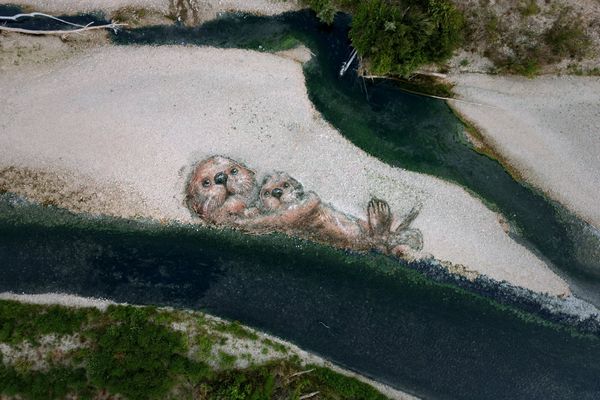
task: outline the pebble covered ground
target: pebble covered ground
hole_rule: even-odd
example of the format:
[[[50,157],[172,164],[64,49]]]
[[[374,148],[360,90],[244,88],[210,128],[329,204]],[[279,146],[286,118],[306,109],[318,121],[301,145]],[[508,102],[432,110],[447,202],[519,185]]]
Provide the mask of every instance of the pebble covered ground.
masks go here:
[[[83,212],[88,198],[92,214],[99,196],[104,209],[114,207],[112,215],[190,222],[195,221],[183,204],[185,183],[194,163],[212,154],[222,154],[241,161],[257,170],[258,176],[274,170],[286,171],[342,211],[364,218],[366,205],[371,195],[387,200],[396,216],[401,217],[419,202],[424,206],[413,226],[422,230],[425,244],[424,253],[491,277],[540,292],[562,295],[569,292],[567,285],[530,251],[510,238],[496,213],[462,188],[434,177],[391,167],[369,156],[350,143],[315,111],[307,95],[301,63],[274,55],[242,50],[170,46],[160,47],[124,47],[100,46],[86,51],[65,61],[47,65],[28,65],[0,76],[0,85],[6,89],[0,105],[5,112],[0,118],[3,129],[0,135],[0,170],[36,171],[47,176],[55,173],[71,183],[61,185],[65,190],[57,204]],[[23,194],[20,181],[0,175],[2,189]],[[43,179],[33,179],[44,193]],[[96,193],[95,198],[80,193]]]

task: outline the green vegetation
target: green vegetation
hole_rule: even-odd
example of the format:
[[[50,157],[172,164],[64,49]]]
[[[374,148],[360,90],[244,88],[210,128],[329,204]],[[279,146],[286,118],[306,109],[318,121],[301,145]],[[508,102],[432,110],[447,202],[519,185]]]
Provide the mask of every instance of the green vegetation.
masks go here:
[[[583,24],[580,17],[572,13],[570,9],[566,9],[561,11],[558,17],[550,28],[544,34],[544,41],[550,48],[554,56],[558,59],[566,58],[567,57],[576,59],[581,58],[586,54],[590,46],[590,40],[582,28]]]
[[[74,309],[58,306],[29,305],[11,301],[0,301],[0,324],[2,331],[0,342],[16,345],[24,341],[36,343],[40,336],[48,334],[64,335],[78,333],[83,339],[84,347],[76,349],[58,365],[51,363],[47,368],[35,369],[30,361],[25,367],[5,362],[0,355],[0,396],[17,396],[24,399],[61,399],[73,396],[92,399],[102,391],[106,395],[119,395],[129,399],[193,399],[266,400],[273,398],[298,399],[304,394],[319,392],[321,398],[378,400],[386,398],[373,388],[354,379],[340,375],[328,369],[315,366],[302,366],[297,357],[291,356],[241,370],[235,367],[238,357],[221,350],[212,355],[211,351],[224,335],[256,342],[257,349],[265,345],[283,348],[282,353],[287,353],[287,347],[259,337],[236,322],[230,323],[211,320],[199,314],[160,310],[153,307],[111,306],[104,312],[89,308]],[[193,356],[189,356],[188,334],[171,328],[173,321],[181,321],[195,328],[193,342],[199,351]],[[240,356],[252,365],[252,354],[244,354]],[[213,365],[219,365],[219,370],[209,367],[211,360]]]
[[[216,324],[215,329],[220,332],[224,332],[229,333],[233,336],[239,338],[253,340],[258,340],[258,336],[254,333],[240,325],[236,320],[231,323],[220,323]]]
[[[463,15],[447,0],[400,0],[396,1],[374,0],[309,0],[305,2],[316,12],[318,17],[325,22],[331,23],[336,12],[341,10],[353,14],[352,26],[349,35],[353,45],[364,59],[365,65],[371,73],[382,75],[408,76],[424,64],[437,63],[447,60],[462,41]]]
[[[131,399],[160,398],[172,387],[175,379],[175,372],[187,375],[190,370],[195,376],[199,370],[209,371],[207,366],[190,361],[184,356],[187,349],[182,333],[171,330],[150,320],[152,313],[147,308],[111,307],[108,313],[106,321],[102,321],[102,326],[91,330],[88,335],[95,338],[95,345],[90,353],[87,365],[89,375],[92,383],[99,387],[106,387],[110,392],[122,394]]]
[[[540,12],[540,8],[537,3],[537,0],[525,0],[520,3],[519,9],[520,13],[525,17],[526,17],[538,14]]]
[[[11,301],[0,301],[0,343],[16,344],[26,340],[35,344],[37,338],[42,335],[53,333],[60,335],[72,334],[80,329],[83,323],[87,321],[88,317],[92,311],[85,311],[74,309],[67,309],[57,306],[49,306],[42,309],[38,306]]]
[[[84,368],[75,368],[55,367],[43,372],[39,371],[29,371],[22,373],[13,367],[9,367],[5,366],[0,355],[0,394],[10,396],[14,396],[19,395],[26,399],[36,400],[49,399],[62,399],[66,398],[68,394],[76,393],[83,397],[89,397],[93,390],[87,385],[87,381]]]
[[[546,67],[556,64],[566,59],[580,60],[589,55],[592,44],[581,15],[577,14],[572,8],[546,4],[542,5],[534,0],[523,0],[514,5],[504,4],[499,12],[484,1],[477,6],[468,8],[465,12],[465,42],[472,52],[477,52],[480,47],[484,56],[489,58],[495,65],[495,72],[519,74],[532,77],[547,69]],[[517,19],[503,18],[502,15],[510,15],[518,12],[521,17]]]

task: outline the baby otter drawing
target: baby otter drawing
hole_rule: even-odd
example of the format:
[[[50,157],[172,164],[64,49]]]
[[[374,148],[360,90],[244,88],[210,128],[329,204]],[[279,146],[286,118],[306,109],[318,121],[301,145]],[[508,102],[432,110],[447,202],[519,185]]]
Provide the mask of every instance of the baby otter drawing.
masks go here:
[[[238,224],[253,231],[271,231],[276,230],[295,236],[307,238],[315,241],[328,243],[340,247],[357,250],[369,250],[373,248],[382,248],[390,229],[392,219],[390,209],[386,202],[378,199],[372,199],[369,203],[367,212],[368,216],[368,221],[361,220],[347,215],[337,210],[330,205],[323,203],[317,194],[313,192],[305,192],[302,184],[284,172],[278,172],[265,177],[259,195],[258,207],[260,214],[249,219],[239,220]]]
[[[249,232],[260,233],[276,231],[344,248],[361,251],[376,249],[385,253],[402,256],[413,250],[420,250],[422,246],[422,236],[419,230],[409,228],[410,224],[418,214],[419,210],[416,206],[394,231],[391,230],[393,219],[388,203],[373,197],[368,204],[366,221],[346,214],[323,202],[317,194],[311,191],[305,192],[301,183],[284,172],[278,172],[266,176],[259,189],[254,172],[243,164],[227,157],[213,156],[198,163],[194,169],[186,190],[186,205],[203,220],[212,224],[239,228]]]

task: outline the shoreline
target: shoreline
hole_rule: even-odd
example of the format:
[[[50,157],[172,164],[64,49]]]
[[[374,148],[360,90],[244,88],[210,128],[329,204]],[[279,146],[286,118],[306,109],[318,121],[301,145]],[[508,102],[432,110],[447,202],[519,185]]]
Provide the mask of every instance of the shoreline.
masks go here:
[[[600,161],[594,155],[600,151],[600,140],[594,127],[600,126],[600,114],[592,112],[594,105],[600,104],[600,78],[593,77],[555,76],[544,76],[531,80],[520,77],[503,76],[497,77],[478,74],[460,74],[449,77],[456,84],[455,91],[459,99],[485,104],[494,108],[483,108],[470,103],[449,102],[450,107],[470,124],[475,126],[483,138],[483,153],[490,149],[493,156],[510,172],[517,171],[522,181],[543,192],[545,196],[557,202],[597,229],[600,225],[600,211],[596,203],[600,196],[600,180],[597,173],[600,168]]]
[[[504,281],[498,281],[469,269],[462,265],[430,259],[419,259],[407,262],[399,260],[395,261],[389,260],[393,263],[398,263],[398,267],[415,271],[426,279],[442,284],[448,284],[497,303],[511,307],[518,312],[530,313],[550,322],[554,322],[567,328],[573,328],[582,333],[600,334],[600,311],[592,301],[574,296],[559,296],[531,291]],[[8,226],[11,226],[10,221],[18,221],[19,226],[40,223],[42,227],[51,229],[58,226],[71,226],[76,229],[79,227],[88,230],[97,227],[102,231],[128,232],[134,234],[145,232],[179,232],[193,234],[203,232],[207,234],[214,229],[207,226],[201,227],[194,224],[167,221],[163,222],[145,219],[126,219],[86,213],[75,213],[56,206],[54,211],[46,211],[44,207],[29,201],[23,197],[12,194],[0,195],[0,206],[8,206]],[[369,258],[370,254],[356,253],[352,256]],[[247,235],[231,230],[234,235],[246,237]],[[261,235],[248,235],[248,239],[254,237],[259,241]],[[44,216],[49,212],[53,215],[48,219]],[[283,234],[281,238],[287,240]],[[10,290],[9,286],[4,290]],[[335,248],[330,249],[335,252]]]

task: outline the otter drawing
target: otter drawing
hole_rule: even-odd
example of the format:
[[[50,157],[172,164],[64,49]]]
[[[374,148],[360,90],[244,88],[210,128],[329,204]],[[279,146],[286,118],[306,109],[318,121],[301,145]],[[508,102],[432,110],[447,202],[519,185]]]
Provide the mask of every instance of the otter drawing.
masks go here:
[[[387,202],[373,197],[368,204],[366,221],[346,214],[323,202],[317,194],[311,191],[306,192],[300,182],[283,172],[277,172],[266,176],[259,188],[253,171],[238,161],[222,156],[213,156],[200,162],[195,166],[186,190],[186,205],[203,220],[212,224],[237,228],[254,233],[263,233],[276,231],[352,250],[365,251],[376,249],[385,253],[401,256],[422,248],[422,236],[419,230],[408,228],[421,209],[416,207],[401,221],[396,229],[392,230],[393,217]]]
[[[254,172],[241,163],[229,158],[221,156],[213,156],[198,163],[194,169],[186,191],[186,201],[189,208],[198,214],[201,219],[216,225],[231,225],[235,219],[249,215],[253,212],[251,206],[256,200],[257,184]]]
[[[311,191],[306,193],[301,183],[284,172],[276,172],[265,177],[259,193],[258,207],[260,214],[254,218],[238,221],[239,224],[253,231],[281,231],[291,235],[307,238],[316,241],[328,243],[340,247],[356,250],[363,250],[378,249],[388,253],[388,244],[391,231],[392,217],[389,206],[385,201],[375,198],[370,199],[367,209],[367,221],[352,217],[336,209],[331,205],[323,203],[317,194]]]

